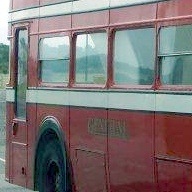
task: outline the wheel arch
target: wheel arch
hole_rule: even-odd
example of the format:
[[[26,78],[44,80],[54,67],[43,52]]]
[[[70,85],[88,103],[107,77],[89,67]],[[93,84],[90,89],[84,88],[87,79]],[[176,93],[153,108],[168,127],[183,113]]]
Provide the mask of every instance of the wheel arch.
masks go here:
[[[59,122],[55,117],[51,116],[47,116],[41,123],[39,127],[39,132],[37,137],[35,149],[34,168],[34,189],[36,190],[38,189],[37,182],[38,175],[36,170],[39,168],[36,169],[37,164],[37,160],[38,154],[41,149],[42,146],[46,144],[46,140],[48,142],[55,139],[58,140],[62,150],[63,154],[63,156],[67,173],[68,176],[69,174],[69,163],[67,157],[67,150],[65,142],[65,136],[61,126]]]

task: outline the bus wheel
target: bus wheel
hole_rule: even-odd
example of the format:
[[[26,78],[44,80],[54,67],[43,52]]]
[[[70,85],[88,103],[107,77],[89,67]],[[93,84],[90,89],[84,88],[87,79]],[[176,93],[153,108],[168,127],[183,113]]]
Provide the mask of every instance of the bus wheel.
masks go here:
[[[48,142],[48,143],[43,145],[43,147],[40,147],[39,154],[37,158],[37,160],[36,169],[40,169],[35,171],[39,172],[38,173],[37,184],[38,182],[38,188],[39,192],[65,192],[67,191],[66,186],[66,166],[64,156],[60,145],[58,141],[59,140],[53,140]]]

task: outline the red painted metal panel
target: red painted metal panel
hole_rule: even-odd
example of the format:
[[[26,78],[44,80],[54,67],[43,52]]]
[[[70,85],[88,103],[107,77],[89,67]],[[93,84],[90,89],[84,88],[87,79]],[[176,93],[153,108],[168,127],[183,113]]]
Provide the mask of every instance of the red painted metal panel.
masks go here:
[[[12,122],[13,122],[12,125],[12,139],[11,137],[12,142],[17,142],[26,144],[27,142],[27,126],[26,121],[25,121],[18,119],[13,119]]]
[[[108,11],[93,12],[89,13],[75,14],[72,17],[72,27],[75,28],[94,28],[100,26],[104,26],[108,25],[109,21],[109,11],[107,10]]]
[[[157,114],[155,123],[156,135],[155,137],[156,155],[157,158],[161,158],[161,160],[157,160],[157,166],[158,181],[159,191],[162,192],[166,191],[167,192],[177,191],[182,192],[188,192],[192,190],[191,180],[192,176],[191,172],[192,168],[191,160],[192,158],[192,153],[191,148],[192,144],[191,135],[191,128],[192,120],[190,115],[161,114]]]
[[[166,18],[182,16],[192,15],[192,1],[190,0],[179,0],[175,1],[167,1],[159,3],[158,10],[158,18]]]
[[[105,121],[107,118],[107,111],[105,110],[90,109],[76,108],[70,108],[70,137],[71,157],[74,176],[74,181],[76,189],[87,189],[95,191],[102,191],[99,189],[105,189],[106,185],[105,181],[107,181],[106,163],[104,158],[107,154],[107,137],[99,134],[103,127],[105,134]],[[87,168],[85,166],[84,161],[87,156],[87,165],[91,166],[88,170],[89,180],[93,180],[96,182],[88,182],[84,180],[84,184],[82,179],[86,179],[87,177],[85,174]],[[101,185],[97,185],[101,180],[101,176],[103,179]],[[85,153],[80,153],[79,152],[77,156],[77,151],[85,151]],[[81,175],[85,175],[80,179],[79,179]],[[94,173],[92,175],[91,172],[93,169]],[[84,159],[77,159],[82,157]],[[92,127],[93,123],[95,125]],[[94,156],[93,154],[98,154]],[[104,154],[102,155],[97,155],[99,154]],[[103,162],[103,166],[101,165]],[[97,170],[95,169],[97,166]]]
[[[192,190],[191,182],[192,174],[191,176],[192,167],[191,163],[192,153],[191,125],[192,121],[190,115],[160,114],[155,113],[155,125],[154,122],[154,114],[137,112],[121,111],[116,110],[107,112],[105,109],[94,109],[78,108],[49,105],[38,105],[36,110],[36,104],[28,106],[28,120],[27,125],[22,122],[18,122],[20,125],[16,136],[12,137],[12,121],[14,118],[14,113],[13,104],[7,103],[7,138],[6,169],[6,177],[12,182],[31,188],[33,187],[33,162],[36,136],[39,130],[39,126],[44,118],[48,116],[54,116],[60,123],[64,133],[72,164],[72,171],[74,174],[74,186],[80,191],[102,191],[120,192],[124,191],[147,192],[188,192]],[[107,11],[84,13],[65,16],[61,16],[35,19],[30,24],[30,48],[28,70],[29,87],[37,87],[38,65],[38,33],[45,34],[48,36],[52,33],[56,34],[66,30],[70,31],[71,27],[79,31],[84,30],[84,28],[91,29],[108,26],[109,22],[111,26],[129,24],[133,26],[154,20],[156,17],[156,10],[159,19],[166,18],[192,15],[192,4],[191,0],[177,0],[173,1],[167,1],[159,3],[157,8],[157,4],[135,6],[124,8],[118,8]],[[11,5],[12,9],[21,9],[26,7],[42,5],[49,3],[56,3],[63,0],[55,0],[54,2],[50,0],[15,0]],[[14,53],[12,45],[11,56],[11,81],[9,86],[14,87]],[[158,180],[158,189],[156,189],[155,180],[155,174]],[[14,143],[12,141],[29,145],[28,147]],[[12,29],[9,29],[9,35],[12,35]],[[155,164],[154,155],[156,155],[156,167]]]
[[[13,158],[12,162],[13,170],[13,183],[21,186],[26,187],[27,175],[27,146],[14,143],[12,143],[12,148]]]
[[[30,23],[29,25],[30,29],[30,34],[38,33],[39,29],[39,19],[32,19],[34,20],[30,20],[29,24]]]
[[[37,135],[36,130],[36,120],[37,116],[35,115],[37,111],[36,106],[35,104],[28,104],[28,117],[31,117],[28,120],[28,127],[27,144],[28,144],[27,151],[27,166],[28,164],[27,171],[27,187],[31,189],[35,188],[34,187],[34,169],[33,164],[34,166],[35,151]]]
[[[28,1],[24,0],[13,0],[13,4],[12,8],[13,10],[17,9],[21,9],[34,6],[38,6],[39,4],[39,0],[26,0]]]
[[[71,27],[71,16],[59,16],[55,17],[41,18],[39,21],[39,32],[41,33],[45,33],[56,32],[60,30],[69,30]]]
[[[9,182],[20,185],[26,187],[27,175],[27,126],[25,122],[19,121],[15,119],[14,118],[14,105],[12,104],[7,103],[7,120],[6,133],[7,137],[6,156],[6,178],[9,179]],[[15,135],[13,135],[13,118],[16,125],[16,129]]]
[[[156,156],[162,156],[178,158],[185,159],[192,159],[192,152],[191,148],[192,144],[191,133],[191,128],[192,120],[190,115],[184,115],[186,116],[181,115],[169,114],[157,114],[156,117],[155,127],[156,131],[156,135],[155,139],[156,145]]]
[[[128,23],[130,24],[134,22],[138,22],[143,23],[141,22],[153,20],[156,18],[156,4],[151,4],[153,5],[147,5],[135,6],[126,8],[116,9],[112,9],[110,12],[110,24]]]
[[[6,159],[5,174],[5,178],[8,179],[9,182],[12,182],[12,170],[13,172],[12,168],[14,167],[11,166],[12,162],[13,155],[12,152],[11,137],[12,139],[12,120],[14,117],[13,110],[14,112],[13,106],[14,108],[13,104],[9,103],[7,103],[6,106],[6,136]]]
[[[68,107],[52,105],[42,105],[38,104],[37,107],[37,115],[36,130],[37,135],[39,132],[39,128],[42,122],[46,117],[50,116],[55,118],[60,124],[64,134],[65,138],[65,142],[67,149],[69,149],[70,141],[69,136],[70,132],[69,127],[69,111]]]
[[[40,1],[40,5],[51,4],[60,2],[64,2],[64,0],[38,0]]]
[[[158,168],[158,192],[191,192],[192,190],[192,164],[186,164],[173,162],[167,161],[159,161],[157,162]]]
[[[28,62],[28,87],[36,87],[38,84],[38,72],[37,74],[38,68],[37,62],[38,54],[38,36],[36,35],[32,36],[30,36],[30,42]]]
[[[22,121],[18,119],[13,119],[12,122],[13,122],[11,127],[12,131],[11,143],[12,147],[11,146],[12,150],[10,151],[12,154],[12,161],[11,166],[13,167],[12,172],[12,179],[13,183],[21,186],[26,187],[27,175],[27,132],[28,124],[24,121]]]
[[[97,152],[93,152],[85,150],[78,149],[77,151],[76,149],[77,169],[77,187],[78,192],[83,192],[88,191],[97,192],[99,191],[106,192],[106,171],[105,166],[106,158],[104,154],[102,153]]]
[[[153,143],[154,133],[153,127],[154,121],[154,113],[146,113],[119,111],[109,111],[109,119],[110,119],[122,122],[122,126],[124,123],[124,132],[127,137],[123,138],[109,137],[109,163],[110,181],[111,191],[114,192],[130,191],[139,192],[155,192],[154,159],[154,141]],[[122,128],[120,129],[116,124],[116,133],[122,132]],[[109,130],[111,129],[109,125]]]

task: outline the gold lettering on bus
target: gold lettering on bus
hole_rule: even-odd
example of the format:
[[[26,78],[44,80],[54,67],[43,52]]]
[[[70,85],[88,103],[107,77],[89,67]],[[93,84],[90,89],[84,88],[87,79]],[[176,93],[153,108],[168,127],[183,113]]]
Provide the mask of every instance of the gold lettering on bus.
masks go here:
[[[92,119],[88,119],[88,132],[95,135],[99,135],[112,137],[117,138],[127,139],[128,137],[126,126],[126,122],[122,120],[109,119],[95,118],[90,118]]]

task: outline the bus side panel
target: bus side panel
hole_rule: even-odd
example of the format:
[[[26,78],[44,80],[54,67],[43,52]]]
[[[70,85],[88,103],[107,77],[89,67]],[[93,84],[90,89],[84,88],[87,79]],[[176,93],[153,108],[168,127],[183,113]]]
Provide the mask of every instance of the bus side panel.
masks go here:
[[[76,28],[91,27],[93,28],[99,26],[104,26],[108,25],[109,21],[109,11],[98,11],[100,12],[84,13],[78,14],[74,14],[72,17],[72,28]]]
[[[158,191],[162,192],[166,191],[167,192],[177,191],[182,192],[188,192],[192,191],[192,162],[192,149],[192,141],[191,137],[192,133],[191,129],[192,127],[192,123],[191,114],[168,113],[164,112],[165,113],[156,113],[155,128],[156,135],[155,136],[155,152],[157,168],[158,187],[159,185]],[[192,0],[179,0],[177,1],[167,1],[158,3],[158,14],[157,12],[158,19],[164,18],[185,17],[191,17],[192,11]],[[171,108],[176,108],[186,110],[182,104],[184,102],[181,97],[178,102],[172,103],[165,102]],[[184,19],[178,19],[180,20],[166,22],[165,25],[175,25],[189,23],[190,20]],[[160,102],[162,103],[156,106],[162,108],[164,102]],[[188,105],[190,109],[190,102]]]
[[[192,152],[191,148],[192,144],[192,140],[191,138],[192,132],[191,127],[192,129],[192,120],[190,115],[186,115],[166,114],[157,114],[156,117],[156,156],[172,157],[175,158],[186,159],[191,160],[192,158]]]
[[[26,183],[27,181],[27,149],[27,145],[23,145],[19,144],[13,142],[12,145],[13,161],[12,159],[13,173],[13,183],[17,185],[19,185],[23,187],[27,187]]]
[[[26,0],[28,1],[24,0],[13,0],[13,4],[12,8],[13,10],[18,9],[26,8],[29,7],[38,6],[39,4],[39,0]]]
[[[126,8],[114,9],[110,10],[110,24],[115,24],[122,23],[126,24],[127,23],[131,23],[135,24],[132,22],[138,21],[142,23],[142,21],[149,21],[156,18],[156,4],[151,4],[153,5],[143,5],[135,7],[134,6]]]
[[[160,2],[158,8],[158,18],[168,18],[180,16],[187,16],[191,15],[192,11],[192,1],[190,0],[179,0],[175,1],[170,1]]]
[[[37,60],[38,56],[38,36],[36,35],[31,35],[30,38],[30,49],[29,53],[28,68],[28,87],[37,87],[38,83],[37,78],[38,80],[38,72],[37,74],[38,68]],[[32,29],[34,30],[29,32],[32,32],[30,33],[35,32],[35,26],[31,25],[31,31]],[[33,22],[36,23],[36,21]]]
[[[27,154],[28,158],[27,179],[27,188],[33,189],[34,187],[34,164],[36,141],[37,136],[36,129],[36,115],[33,114],[37,114],[36,105],[37,104],[28,104],[28,117],[29,115],[28,124],[28,156]]]
[[[41,18],[39,21],[39,31],[42,32],[50,32],[54,31],[56,32],[58,30],[64,30],[64,29],[66,30],[71,28],[71,16],[67,15],[68,16],[59,16],[55,17]],[[51,35],[50,33],[49,35]],[[48,26],[50,27],[47,27]]]
[[[11,154],[12,148],[11,142],[12,134],[12,120],[14,117],[13,110],[14,112],[13,108],[13,106],[14,108],[13,103],[8,103],[7,101],[6,108],[6,153],[5,155],[6,159],[5,176],[6,180],[9,180],[7,181],[12,182],[12,153]]]
[[[36,125],[37,109],[36,104],[28,103],[27,106],[28,106],[27,115],[28,130],[27,135],[28,152],[27,157],[28,157],[27,180],[27,187],[31,189],[35,188],[34,187],[34,164],[36,141]],[[30,24],[30,37],[29,41],[30,41],[28,65],[28,87],[37,87],[38,83],[37,81],[38,77],[38,72],[37,74],[38,68],[37,62],[38,54],[38,35],[32,35],[32,34],[37,32],[38,30],[38,19],[34,20]]]
[[[50,4],[62,2],[69,1],[67,0],[38,0],[40,1],[40,5]]]
[[[106,169],[107,165],[106,166],[107,160],[107,135],[106,137],[107,129],[107,110],[103,109],[94,109],[78,108],[70,107],[70,125],[71,147],[71,156],[73,168],[74,177],[75,181],[76,189],[79,192],[85,192],[89,191],[94,192],[102,191],[103,192],[107,191],[107,173]]]
[[[184,192],[191,192],[192,190],[192,166],[189,164],[182,163],[178,162],[174,162],[168,161],[158,160],[157,164],[158,166],[158,190],[160,192]]]
[[[167,114],[157,114],[155,123],[156,131],[155,143],[156,147],[156,154],[158,169],[158,179],[159,187],[161,192],[166,191],[170,192],[174,190],[177,185],[178,191],[184,192],[188,192],[192,190],[192,184],[188,184],[192,182],[192,171],[191,173],[192,165],[191,161],[192,157],[192,149],[191,151],[192,141],[191,137],[192,133],[191,127],[192,123],[191,115]]]
[[[12,170],[13,182],[14,184],[19,185],[25,187],[27,186],[26,181],[27,183],[27,153],[28,149],[27,138],[28,126],[25,121],[18,121],[16,125],[17,126],[17,130],[15,135],[12,134],[11,143],[12,141],[12,152],[11,150],[13,161],[12,159],[13,172]]]
[[[136,192],[155,192],[154,164],[154,141],[153,143],[154,133],[153,127],[154,121],[154,113],[137,112],[125,111],[109,111],[109,158],[110,180],[111,192],[133,191]],[[111,125],[110,120],[115,122]]]
[[[47,105],[49,104],[44,105],[38,104],[37,107],[37,127],[36,125],[37,131],[35,132],[39,133],[39,128],[43,120],[47,117],[54,117],[58,122],[61,125],[65,139],[65,141],[64,141],[67,149],[69,149],[69,116],[69,112],[68,107],[53,105]]]

